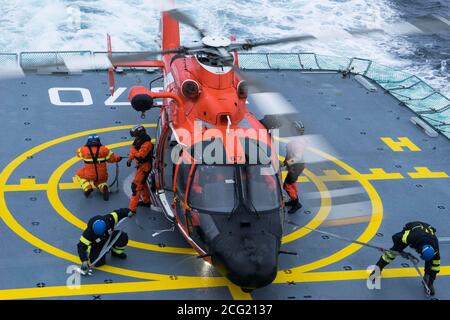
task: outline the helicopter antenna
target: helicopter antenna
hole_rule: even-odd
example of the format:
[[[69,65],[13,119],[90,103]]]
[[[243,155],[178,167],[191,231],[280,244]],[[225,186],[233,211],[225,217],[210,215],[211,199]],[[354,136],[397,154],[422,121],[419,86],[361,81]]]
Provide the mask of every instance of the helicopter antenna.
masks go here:
[[[227,115],[228,124],[227,125],[227,129],[226,131],[228,135],[230,132],[230,128],[232,123],[229,115]]]

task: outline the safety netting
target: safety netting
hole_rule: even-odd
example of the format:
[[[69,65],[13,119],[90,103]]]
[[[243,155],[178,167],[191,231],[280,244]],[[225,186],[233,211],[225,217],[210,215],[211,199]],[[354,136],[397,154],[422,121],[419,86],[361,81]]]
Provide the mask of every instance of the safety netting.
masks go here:
[[[242,69],[255,70],[273,69],[280,70],[325,71],[349,72],[362,75],[374,81],[417,114],[423,120],[450,139],[450,99],[434,89],[425,82],[416,76],[390,67],[379,64],[367,59],[325,56],[312,53],[239,53],[239,64]]]

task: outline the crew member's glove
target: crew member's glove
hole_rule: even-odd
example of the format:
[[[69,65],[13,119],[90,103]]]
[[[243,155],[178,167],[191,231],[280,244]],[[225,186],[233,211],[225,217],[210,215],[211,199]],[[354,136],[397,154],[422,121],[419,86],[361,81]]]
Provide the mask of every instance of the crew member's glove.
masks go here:
[[[130,217],[130,218],[134,216],[134,215],[137,213],[131,210],[129,210],[128,217]]]
[[[81,270],[86,273],[89,271],[89,265],[88,261],[83,261],[81,266]]]
[[[122,161],[123,157],[119,156],[118,162]]]
[[[132,161],[128,160],[127,163],[127,167],[131,167]]]

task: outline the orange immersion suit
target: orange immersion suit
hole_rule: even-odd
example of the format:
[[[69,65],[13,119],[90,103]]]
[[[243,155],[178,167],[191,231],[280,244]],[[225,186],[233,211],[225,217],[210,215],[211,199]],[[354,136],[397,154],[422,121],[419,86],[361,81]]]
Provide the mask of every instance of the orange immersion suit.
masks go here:
[[[77,170],[75,176],[84,192],[92,189],[91,182],[102,192],[104,187],[107,187],[108,172],[107,169],[107,163],[113,163],[118,162],[122,159],[120,156],[116,155],[105,146],[101,145],[102,146],[83,146],[77,150],[77,156],[84,161],[84,167]]]
[[[135,213],[141,197],[142,197],[142,203],[149,205],[151,201],[149,188],[147,184],[147,179],[152,168],[152,156],[153,144],[150,137],[146,134],[145,135],[136,139],[131,147],[130,154],[127,162],[131,163],[134,159],[136,162],[136,175],[131,185],[132,193],[129,205],[129,209]]]
[[[283,189],[287,192],[291,200],[295,200],[298,199],[298,193],[297,180],[304,170],[305,166],[303,156],[305,148],[304,144],[298,141],[292,141],[287,144],[286,150],[287,150],[286,154],[285,163],[287,166],[287,170],[288,172],[283,185]]]

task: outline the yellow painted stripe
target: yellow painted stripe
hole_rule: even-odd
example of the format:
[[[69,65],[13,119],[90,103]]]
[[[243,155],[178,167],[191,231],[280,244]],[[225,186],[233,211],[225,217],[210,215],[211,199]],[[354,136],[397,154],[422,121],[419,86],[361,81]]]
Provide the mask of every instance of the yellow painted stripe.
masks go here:
[[[252,297],[250,295],[246,297],[239,292],[240,288],[232,285],[225,278],[209,278],[205,277],[192,280],[185,279],[153,281],[131,282],[104,284],[83,285],[78,289],[71,289],[66,286],[58,286],[39,288],[5,289],[0,290],[0,300],[13,299],[24,299],[77,296],[88,295],[151,292],[167,290],[181,290],[199,288],[210,288],[227,286],[229,288],[233,298],[238,300]],[[275,284],[284,284],[288,281],[293,281],[298,283],[319,282],[349,281],[354,280],[366,280],[369,273],[365,270],[352,270],[350,271],[312,272],[298,274],[294,277],[281,274],[274,281]],[[399,278],[418,277],[417,272],[414,268],[389,268],[383,270],[382,277],[386,279],[393,278]],[[450,266],[443,266],[437,277],[450,276]]]
[[[362,174],[366,180],[393,180],[404,179],[403,175],[399,173],[388,173],[384,171],[386,170],[379,168],[372,168],[368,170],[372,171],[371,172],[370,174]]]
[[[246,293],[241,290],[241,288],[231,283],[228,286],[229,289],[233,299],[236,300],[253,300],[253,299],[250,293]]]
[[[73,288],[72,289],[66,286],[58,286],[39,288],[10,289],[4,290],[0,290],[0,300],[13,299],[28,299],[39,298],[62,297],[91,295],[125,293],[148,292],[168,290],[179,290],[199,288],[210,288],[227,286],[228,282],[222,278],[201,278],[190,280],[182,279],[178,278],[177,280],[151,281],[102,284],[81,285],[79,289]]]
[[[286,283],[287,281],[302,282],[314,282],[337,281],[362,280],[367,279],[370,272],[366,270],[350,270],[348,271],[315,272],[313,272],[290,274],[280,273],[275,280],[274,283]],[[385,268],[382,273],[382,278],[395,278],[418,277],[418,274],[415,268]],[[446,266],[441,268],[441,272],[437,276],[450,276],[450,266]],[[423,275],[424,269],[420,267],[422,273]]]
[[[429,168],[425,167],[415,167],[413,168],[417,171],[415,172],[409,172],[408,175],[413,179],[427,179],[434,178],[432,179],[441,178],[449,178],[449,175],[445,172],[432,172]]]

